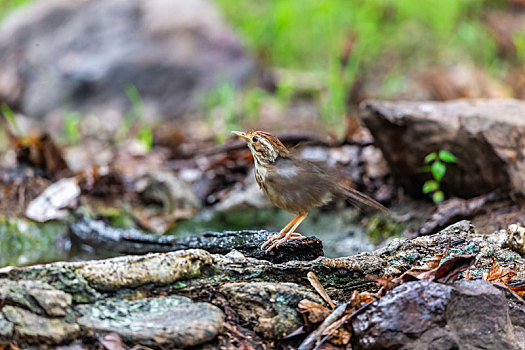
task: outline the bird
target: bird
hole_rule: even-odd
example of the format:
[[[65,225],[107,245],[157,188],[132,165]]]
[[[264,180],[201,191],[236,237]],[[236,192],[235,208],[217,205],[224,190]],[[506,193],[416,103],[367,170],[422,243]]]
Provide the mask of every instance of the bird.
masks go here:
[[[269,236],[267,241],[261,246],[263,250],[268,244],[267,252],[289,240],[305,238],[299,233],[295,232],[297,228],[307,216],[309,210],[326,204],[335,198],[343,198],[363,210],[379,212],[388,215],[388,209],[370,197],[354,189],[345,187],[338,182],[336,178],[321,167],[311,161],[301,158],[286,148],[278,138],[268,132],[252,130],[248,132],[231,131],[237,136],[245,140],[253,156],[255,178],[259,187],[274,205],[296,215],[278,234]]]

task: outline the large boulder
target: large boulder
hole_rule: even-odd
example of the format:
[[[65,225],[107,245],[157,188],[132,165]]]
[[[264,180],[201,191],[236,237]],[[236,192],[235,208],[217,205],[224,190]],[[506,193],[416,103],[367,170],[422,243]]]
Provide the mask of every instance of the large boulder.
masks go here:
[[[525,322],[522,318],[512,316],[525,313],[525,307],[516,294],[516,304],[512,298],[506,299],[504,291],[488,282],[479,280],[469,281],[464,280],[448,285],[425,281],[409,282],[398,287],[382,298],[371,305],[367,310],[355,317],[352,323],[354,333],[352,349],[525,349],[525,342],[521,330]]]
[[[237,86],[254,70],[254,63],[245,53],[238,39],[223,21],[215,7],[206,0],[102,0],[85,1],[51,0],[35,2],[7,18],[0,28],[0,99],[18,107],[27,115],[40,117],[62,108],[97,113],[110,110],[124,111],[131,105],[124,89],[132,84],[136,87],[150,115],[175,116],[197,105],[200,94],[225,80]]]
[[[360,115],[364,123],[370,130],[394,173],[409,192],[415,195],[420,194],[422,185],[429,175],[420,171],[427,154],[444,149],[452,152],[457,158],[457,164],[450,164],[441,185],[447,193],[468,198],[495,190],[511,190],[521,194],[525,194],[525,102],[512,99],[464,99],[445,102],[394,102],[368,101],[361,106]]]

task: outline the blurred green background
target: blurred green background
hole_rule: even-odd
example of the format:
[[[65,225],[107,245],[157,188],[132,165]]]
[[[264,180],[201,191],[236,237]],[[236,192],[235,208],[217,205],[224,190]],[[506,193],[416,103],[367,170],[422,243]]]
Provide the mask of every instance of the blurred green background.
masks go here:
[[[219,141],[224,139],[220,135],[245,124],[247,120],[257,120],[260,115],[260,106],[270,99],[286,110],[298,95],[311,97],[319,119],[333,131],[361,100],[368,98],[395,99],[425,99],[427,95],[418,95],[418,86],[414,82],[433,78],[424,74],[426,70],[433,67],[449,68],[461,64],[458,75],[464,73],[463,67],[467,67],[467,74],[481,74],[504,84],[497,84],[496,95],[521,97],[522,83],[509,82],[509,75],[515,75],[514,67],[520,67],[525,57],[525,36],[521,29],[510,34],[510,44],[501,44],[509,38],[498,38],[494,26],[498,26],[497,14],[491,12],[520,10],[518,1],[470,0],[327,0],[276,0],[268,1],[246,0],[242,1],[214,0],[221,12],[262,66],[273,69],[276,76],[274,90],[254,85],[239,91],[228,85],[219,86],[203,99],[202,113],[208,115],[214,113],[210,120],[222,116],[223,123],[213,129],[219,133]],[[32,1],[30,0],[3,0],[0,5],[0,18],[4,18],[7,13]],[[450,97],[485,97],[470,96],[469,92],[448,95],[438,91],[434,99],[446,99]],[[440,71],[432,72],[439,77]],[[506,18],[500,18],[504,25]]]

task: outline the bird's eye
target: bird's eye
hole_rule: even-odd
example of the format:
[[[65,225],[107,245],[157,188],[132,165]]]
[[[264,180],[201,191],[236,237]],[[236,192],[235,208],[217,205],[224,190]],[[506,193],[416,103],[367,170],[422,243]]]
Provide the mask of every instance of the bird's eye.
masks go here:
[[[252,139],[252,142],[257,142],[258,141],[258,137],[256,136],[255,135]]]

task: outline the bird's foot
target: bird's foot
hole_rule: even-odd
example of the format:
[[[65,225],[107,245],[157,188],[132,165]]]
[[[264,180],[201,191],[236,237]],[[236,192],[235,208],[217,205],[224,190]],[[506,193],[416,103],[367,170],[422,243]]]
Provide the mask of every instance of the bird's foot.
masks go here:
[[[286,228],[282,230],[277,234],[275,235],[268,236],[267,240],[261,247],[261,249],[264,249],[269,244],[277,240],[281,239],[287,235],[287,233],[285,230]],[[296,235],[295,232],[294,235]]]
[[[289,240],[301,239],[305,238],[305,237],[298,233],[293,232],[295,233],[288,234],[283,237],[279,238],[274,238],[273,240],[269,240],[263,244],[262,248],[264,249],[264,247],[268,244],[273,242],[273,243],[267,250],[266,248],[266,252],[270,252],[274,247],[278,247],[282,244]],[[272,236],[270,237],[274,237],[276,236]]]
[[[266,242],[261,246],[261,248],[263,251],[265,247],[269,244],[284,237],[285,237],[286,233],[280,232],[282,233],[280,233],[276,235],[268,236],[268,238]]]

